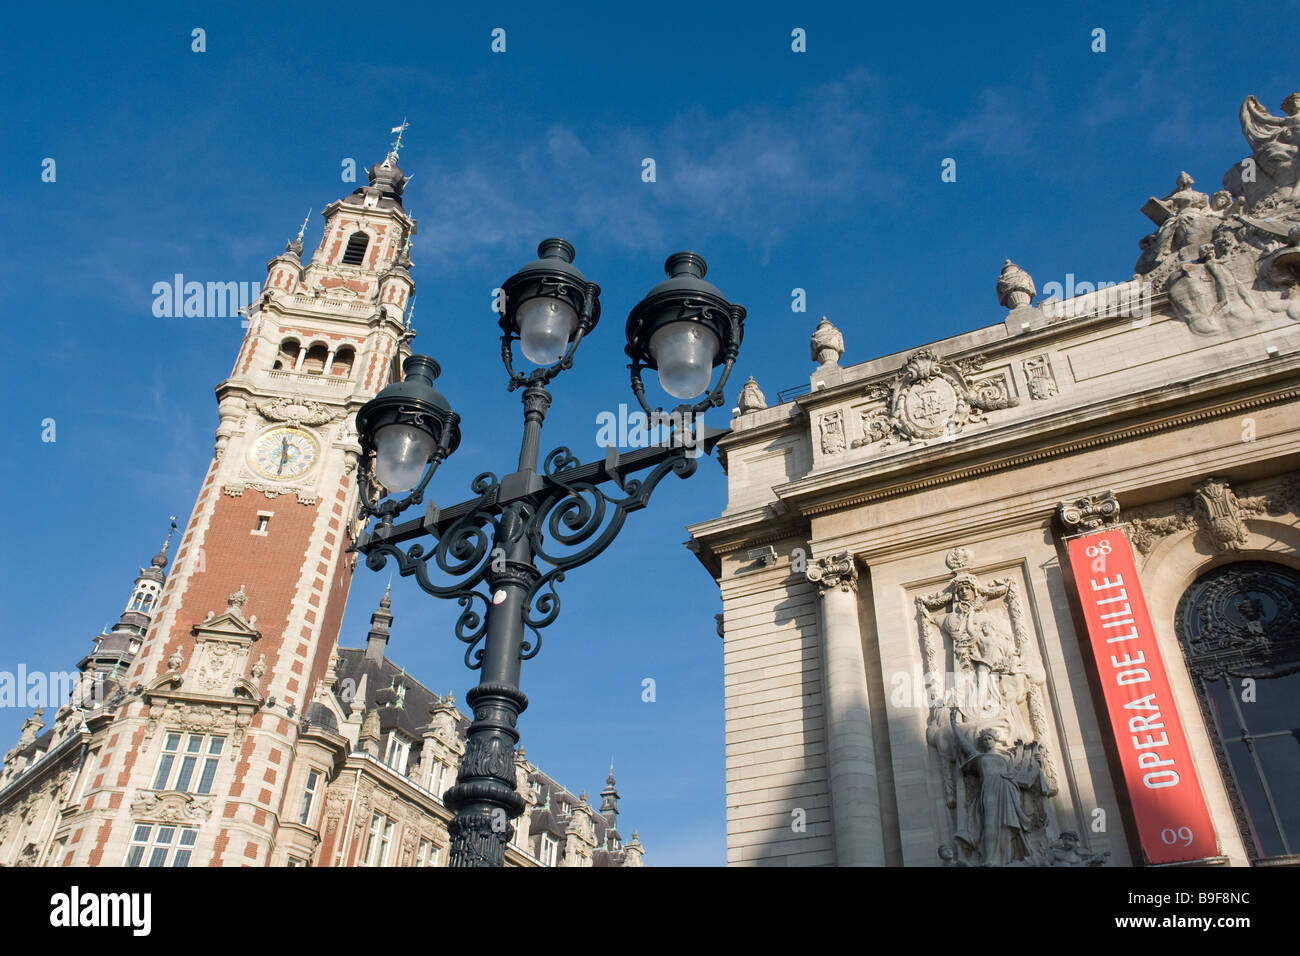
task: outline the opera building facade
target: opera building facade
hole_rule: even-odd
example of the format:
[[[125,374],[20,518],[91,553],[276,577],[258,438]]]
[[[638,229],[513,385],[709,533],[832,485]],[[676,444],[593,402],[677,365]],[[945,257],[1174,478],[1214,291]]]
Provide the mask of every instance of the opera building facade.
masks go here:
[[[1141,209],[1153,223],[1131,281],[1039,300],[1032,278],[1009,260],[997,281],[1000,322],[852,365],[840,330],[824,318],[811,338],[813,370],[807,391],[771,405],[751,378],[721,449],[730,492],[722,515],[692,527],[690,546],[720,586],[724,614],[728,863],[735,865],[1023,866],[1282,865],[1300,860],[1300,460],[1300,96],[1292,93],[1277,116],[1250,96],[1239,115],[1249,152],[1214,191],[1201,192],[1188,174]]]

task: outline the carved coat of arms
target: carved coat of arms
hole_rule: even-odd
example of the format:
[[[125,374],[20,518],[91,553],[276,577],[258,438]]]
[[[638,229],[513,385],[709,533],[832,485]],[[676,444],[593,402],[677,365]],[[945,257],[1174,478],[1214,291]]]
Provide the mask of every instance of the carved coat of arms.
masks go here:
[[[984,420],[984,412],[1017,406],[1019,400],[1012,395],[1005,377],[997,375],[974,381],[984,362],[978,357],[958,363],[946,362],[930,349],[922,349],[911,355],[889,385],[876,385],[867,392],[871,397],[884,402],[884,407],[863,412],[863,437],[853,442],[853,447],[860,447],[874,442],[915,441],[956,434],[968,423]]]

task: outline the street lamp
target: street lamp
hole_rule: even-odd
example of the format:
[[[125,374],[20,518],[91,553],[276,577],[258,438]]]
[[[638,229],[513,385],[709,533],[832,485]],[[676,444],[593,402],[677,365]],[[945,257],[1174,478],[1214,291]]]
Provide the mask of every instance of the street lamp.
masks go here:
[[[707,454],[726,432],[710,430],[693,416],[723,402],[722,393],[742,340],[745,308],[728,302],[716,287],[702,280],[708,267],[700,255],[684,251],[667,259],[666,278],[632,310],[626,327],[632,389],[653,425],[664,423],[663,411],[647,405],[641,369],[656,370],[662,387],[673,397],[698,402],[677,406],[673,430],[663,442],[621,454],[609,447],[603,460],[583,464],[564,446],[553,449],[539,464],[541,428],[552,398],[546,386],[572,364],[578,347],[600,320],[599,288],[573,266],[574,246],[556,237],[539,244],[538,257],[502,284],[501,349],[510,391],[523,388],[524,431],[516,470],[501,478],[484,471],[470,483],[474,497],[444,509],[429,501],[422,516],[394,524],[400,514],[424,502],[424,492],[436,468],[460,444],[459,417],[433,385],[440,368],[430,357],[416,355],[405,360],[405,381],[387,386],[356,414],[362,452],[359,474],[362,520],[380,519],[353,544],[373,571],[382,569],[390,557],[430,595],[457,600],[462,610],[453,630],[466,647],[466,666],[481,671],[479,684],[465,695],[474,717],[455,784],[442,797],[456,815],[450,824],[450,866],[502,866],[514,819],[527,805],[516,789],[514,763],[518,716],[528,704],[518,685],[522,663],[540,651],[542,630],[558,617],[561,602],[555,588],[569,570],[591,561],[615,539],[629,513],[645,508],[656,485],[670,471],[685,479],[696,470],[700,448]],[[515,370],[514,342],[533,370]],[[430,565],[451,581],[434,582]],[[712,370],[724,368],[711,390]]]

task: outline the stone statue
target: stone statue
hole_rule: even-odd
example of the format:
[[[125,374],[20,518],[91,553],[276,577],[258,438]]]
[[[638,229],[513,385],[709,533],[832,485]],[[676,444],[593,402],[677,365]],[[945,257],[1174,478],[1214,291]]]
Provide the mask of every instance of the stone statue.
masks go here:
[[[1052,845],[1048,853],[1046,865],[1053,867],[1079,867],[1104,865],[1110,855],[1109,851],[1100,853],[1079,849],[1079,836],[1074,830],[1064,830]]]
[[[975,558],[969,548],[956,547],[945,558],[953,578],[942,591],[915,597],[929,692],[926,742],[938,755],[945,805],[955,811],[957,865],[994,865],[1039,860],[1048,848],[1046,799],[1057,793],[1057,776],[1048,747],[1049,725],[1045,692],[1046,674],[1031,647],[1033,643],[1014,579],[1004,578],[984,583],[970,570]],[[992,800],[999,787],[1008,799],[1014,787],[1016,812]],[[994,813],[990,831],[982,821]]]
[[[811,359],[820,366],[833,365],[838,365],[838,361],[844,351],[844,342],[840,331],[823,315],[811,338]]]
[[[937,850],[938,855],[941,861],[941,866],[946,867],[966,867],[970,865],[960,858],[951,844],[941,844]]]
[[[1210,197],[1192,188],[1194,179],[1184,171],[1179,174],[1174,191],[1162,199],[1151,197],[1142,208],[1142,212],[1157,225],[1154,241],[1147,244],[1135,270],[1141,275],[1153,270],[1166,258],[1188,247],[1196,249],[1211,238],[1215,223],[1222,218],[1222,211],[1211,207]]]
[[[1036,294],[1036,289],[1032,279],[1026,272],[1007,258],[996,284],[996,291],[999,303],[1010,310],[1029,305]]]
[[[1224,176],[1224,187],[1234,194],[1243,194],[1248,207],[1254,207],[1268,199],[1275,203],[1293,203],[1300,198],[1300,92],[1294,92],[1286,97],[1281,106],[1283,116],[1273,116],[1252,94],[1243,102],[1240,113],[1242,131],[1252,149],[1256,168],[1253,177],[1246,175],[1247,170],[1238,164]]]
[[[742,415],[755,411],[764,409],[768,407],[764,396],[754,378],[750,376],[741,390],[738,402],[738,413]]]
[[[955,708],[949,712],[952,730],[963,758],[961,769],[978,778],[978,794],[968,806],[965,823],[957,830],[956,839],[970,850],[978,853],[980,866],[1032,865],[1037,862],[1029,837],[1035,827],[1022,805],[1022,792],[1046,787],[1035,744],[1019,741],[1012,747],[1005,745],[997,729],[993,727],[984,728],[972,739],[968,729],[958,721],[958,712]]]
[[[1300,322],[1300,298],[1291,291],[1300,281],[1300,244],[1290,241],[1290,233],[1300,222],[1300,93],[1291,93],[1282,103],[1282,116],[1271,115],[1253,95],[1246,98],[1240,112],[1242,131],[1253,152],[1224,175],[1223,188],[1210,197],[1194,189],[1194,180],[1185,172],[1180,174],[1174,191],[1162,199],[1150,198],[1142,211],[1157,225],[1157,231],[1141,239],[1142,253],[1135,267],[1154,293],[1166,291],[1175,314],[1198,333],[1217,333],[1280,312]]]

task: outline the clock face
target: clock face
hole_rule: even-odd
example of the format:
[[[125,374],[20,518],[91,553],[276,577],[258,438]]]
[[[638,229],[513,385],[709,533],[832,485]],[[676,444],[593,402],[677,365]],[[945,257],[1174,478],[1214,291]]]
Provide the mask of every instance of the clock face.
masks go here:
[[[271,479],[291,479],[302,475],[312,467],[319,455],[319,445],[311,435],[300,429],[288,426],[280,426],[265,433],[256,440],[250,454],[251,464],[256,471]]]

